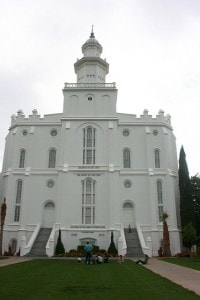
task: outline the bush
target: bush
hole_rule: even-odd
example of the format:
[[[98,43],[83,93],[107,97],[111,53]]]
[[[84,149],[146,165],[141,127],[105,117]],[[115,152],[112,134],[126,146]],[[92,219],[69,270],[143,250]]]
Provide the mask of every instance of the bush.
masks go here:
[[[9,250],[4,252],[4,256],[12,256],[16,253],[12,251],[12,248],[10,244],[9,243],[8,249]]]
[[[84,256],[85,254],[85,252],[84,247],[86,246],[80,245],[77,247],[77,253],[79,253]],[[99,253],[99,246],[93,245],[93,252],[95,253]]]
[[[104,249],[100,249],[99,252],[99,253],[104,254],[108,252]]]
[[[184,246],[189,248],[191,250],[192,245],[195,244],[196,236],[196,232],[194,227],[193,227],[192,223],[188,223],[183,229],[183,244]]]
[[[200,258],[200,247],[197,247],[196,252],[197,259],[198,258]]]
[[[108,253],[113,256],[115,256],[119,253],[118,252],[115,245],[113,238],[115,238],[113,236],[113,232],[111,232],[111,241],[110,245],[108,249]]]
[[[190,257],[191,257],[191,254],[188,252],[179,252],[181,253],[177,253],[176,252],[175,257],[179,258]]]

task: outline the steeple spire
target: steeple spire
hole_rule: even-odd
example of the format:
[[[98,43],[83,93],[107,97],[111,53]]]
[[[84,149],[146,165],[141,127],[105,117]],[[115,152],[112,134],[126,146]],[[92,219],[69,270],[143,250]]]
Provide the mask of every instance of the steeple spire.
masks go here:
[[[91,33],[90,38],[95,38],[93,30],[94,25],[92,25],[92,29]]]

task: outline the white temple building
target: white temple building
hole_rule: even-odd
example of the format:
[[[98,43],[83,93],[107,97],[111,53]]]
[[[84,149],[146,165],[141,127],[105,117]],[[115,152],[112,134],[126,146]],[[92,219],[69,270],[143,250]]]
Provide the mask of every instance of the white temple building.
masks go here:
[[[180,253],[180,234],[178,170],[176,143],[171,124],[170,116],[159,110],[157,117],[152,117],[146,108],[140,118],[133,114],[116,113],[117,92],[116,83],[106,83],[106,76],[109,71],[109,64],[101,58],[102,47],[95,37],[92,30],[90,38],[83,44],[82,49],[83,57],[74,64],[74,68],[77,75],[77,83],[65,83],[63,90],[64,99],[62,112],[57,114],[51,114],[41,117],[35,108],[27,118],[20,109],[16,115],[12,115],[10,128],[6,140],[1,183],[1,203],[6,197],[7,211],[4,229],[3,250],[8,250],[8,244],[22,256],[30,253],[41,229],[49,229],[44,251],[49,256],[53,256],[59,229],[62,233],[62,239],[66,252],[88,241],[102,249],[109,249],[112,231],[114,235],[114,241],[120,253],[124,255],[130,251],[125,230],[129,227],[136,232],[143,253],[156,256],[162,243],[163,233],[162,214],[164,210],[169,216],[167,220],[169,229],[171,254]]]

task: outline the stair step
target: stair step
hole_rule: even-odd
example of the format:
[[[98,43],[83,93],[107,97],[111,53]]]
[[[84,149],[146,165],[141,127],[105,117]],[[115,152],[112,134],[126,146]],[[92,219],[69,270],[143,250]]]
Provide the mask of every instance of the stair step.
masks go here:
[[[50,235],[52,229],[50,228],[41,228],[35,241],[29,254],[26,255],[29,256],[47,256],[46,253],[46,245]]]
[[[136,228],[132,228],[131,230],[131,232],[129,228],[125,228],[124,230],[126,242],[127,244],[127,256],[132,257],[142,257],[143,255],[142,249],[140,243],[138,235]]]

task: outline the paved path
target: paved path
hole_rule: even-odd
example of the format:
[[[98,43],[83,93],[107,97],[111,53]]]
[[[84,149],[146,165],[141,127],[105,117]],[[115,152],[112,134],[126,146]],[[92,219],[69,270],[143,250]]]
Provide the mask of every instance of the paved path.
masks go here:
[[[176,265],[171,263],[165,262],[156,258],[153,258],[149,259],[148,264],[144,266],[154,272],[164,277],[189,290],[193,291],[197,294],[200,295],[200,271],[195,270],[188,268]]]
[[[0,267],[1,267],[13,264],[20,263],[26,261],[31,260],[34,258],[26,257],[11,257],[7,259],[1,259],[0,262]]]
[[[193,291],[200,296],[200,271],[195,270],[184,267],[169,263],[163,261],[156,258],[150,258],[147,265],[145,265],[146,268],[164,277],[189,290]],[[12,264],[19,263],[30,260],[34,259],[35,258],[25,257],[10,257],[12,258],[0,260],[0,267],[5,266]]]

